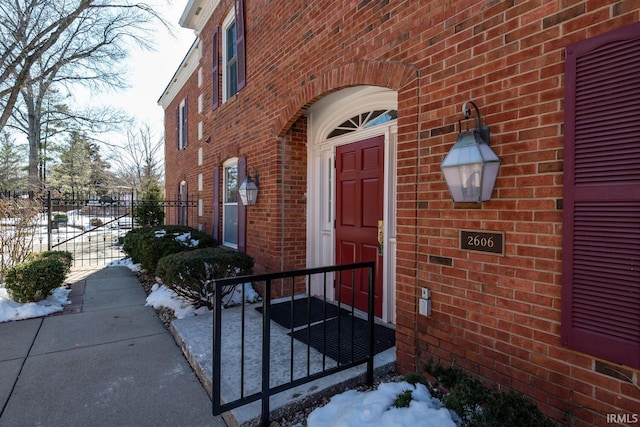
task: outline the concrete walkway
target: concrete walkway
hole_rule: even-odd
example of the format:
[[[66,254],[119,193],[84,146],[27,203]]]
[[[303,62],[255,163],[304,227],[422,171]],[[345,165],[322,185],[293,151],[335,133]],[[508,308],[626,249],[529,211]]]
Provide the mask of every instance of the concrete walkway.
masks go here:
[[[49,427],[102,426],[225,426],[222,419],[211,414],[211,402],[174,340],[161,323],[153,309],[144,306],[146,294],[133,273],[124,267],[109,267],[93,272],[72,286],[73,304],[64,311],[69,314],[0,324],[0,426],[45,426]]]

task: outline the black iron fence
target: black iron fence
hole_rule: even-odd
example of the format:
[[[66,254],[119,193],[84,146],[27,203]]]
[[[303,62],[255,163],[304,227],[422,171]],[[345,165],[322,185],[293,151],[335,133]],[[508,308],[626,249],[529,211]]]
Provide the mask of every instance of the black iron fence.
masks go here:
[[[28,219],[31,231],[30,237],[33,241],[33,251],[59,250],[72,252],[75,266],[101,265],[125,257],[118,239],[123,236],[130,230],[150,223],[159,225],[166,224],[180,224],[198,228],[198,201],[192,197],[181,200],[139,200],[134,193],[121,193],[101,196],[91,195],[85,196],[77,195],[73,197],[57,196],[51,192],[36,194],[28,193],[0,192],[0,199],[13,199],[25,202],[31,201],[40,212]],[[9,214],[4,214],[10,217],[0,220],[0,233],[10,235],[22,218],[11,218]]]
[[[374,371],[374,262],[363,262],[352,264],[223,279],[215,281],[215,300],[213,336],[213,376],[212,380],[213,414],[218,415],[261,399],[261,425],[269,426],[270,396],[298,386],[366,363],[366,384],[372,386]],[[246,282],[263,288],[263,305],[260,309],[262,322],[256,321],[254,309],[244,304],[233,310],[223,309],[224,299],[222,290],[241,285],[243,302]],[[355,314],[353,299],[357,289],[363,288],[368,290],[368,313],[366,321]],[[292,296],[273,305],[270,297],[273,286],[283,286]],[[314,281],[314,289],[323,289],[322,294],[314,297],[294,295],[302,282],[309,288]],[[327,290],[333,287],[334,280],[344,285],[336,287],[336,305],[327,300]],[[350,277],[351,288],[345,305],[342,301],[341,289],[349,282],[346,276]],[[274,366],[281,375],[271,375]],[[282,326],[273,330],[272,321]]]

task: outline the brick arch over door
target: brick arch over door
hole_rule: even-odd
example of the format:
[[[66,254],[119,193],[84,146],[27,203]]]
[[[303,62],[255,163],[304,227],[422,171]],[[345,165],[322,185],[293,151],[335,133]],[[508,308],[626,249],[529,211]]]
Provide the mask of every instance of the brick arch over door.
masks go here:
[[[335,68],[318,75],[305,86],[298,91],[295,95],[291,96],[291,100],[281,113],[275,124],[273,133],[278,137],[283,137],[292,125],[309,106],[322,97],[328,94],[347,87],[363,85],[385,87],[398,92],[403,87],[418,78],[418,71],[415,66],[398,62],[376,61],[360,61],[346,65],[339,68]]]

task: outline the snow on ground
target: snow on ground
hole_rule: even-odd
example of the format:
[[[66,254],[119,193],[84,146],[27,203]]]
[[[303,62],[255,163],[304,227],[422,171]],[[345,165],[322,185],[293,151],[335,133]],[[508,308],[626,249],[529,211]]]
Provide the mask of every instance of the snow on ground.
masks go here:
[[[452,415],[448,409],[444,408],[439,400],[432,397],[427,388],[422,384],[413,385],[407,382],[381,383],[376,391],[362,392],[350,390],[333,397],[327,405],[316,409],[310,414],[307,420],[308,427],[401,427],[405,426],[426,427],[453,427],[457,425],[452,419],[458,415]],[[409,408],[397,408],[393,406],[394,399],[406,390],[412,391],[412,400]]]
[[[201,315],[211,312],[205,307],[196,309],[188,302],[174,292],[174,291],[159,283],[152,285],[151,293],[147,296],[146,305],[158,309],[161,307],[166,307],[171,309],[175,312],[175,316],[179,319],[186,317],[197,315]],[[242,299],[242,288],[238,285],[232,293],[223,298],[223,304],[228,305],[238,305]],[[253,303],[259,300],[259,296],[250,283],[244,283],[244,298],[246,302]],[[134,264],[129,257],[125,259],[117,261],[113,261],[107,266],[121,266],[126,267],[135,272],[141,269],[140,264]]]
[[[146,306],[151,306],[155,309],[159,309],[161,307],[166,307],[171,309],[174,311],[176,318],[180,319],[196,315],[209,313],[208,308],[203,307],[196,309],[189,303],[183,299],[174,292],[163,285],[157,283],[152,286],[152,291],[148,296],[146,302]]]
[[[64,306],[70,303],[68,296],[71,290],[62,288],[58,288],[54,290],[53,294],[46,299],[35,303],[19,303],[14,301],[9,297],[7,289],[0,283],[0,322],[6,322],[44,316],[63,310]]]

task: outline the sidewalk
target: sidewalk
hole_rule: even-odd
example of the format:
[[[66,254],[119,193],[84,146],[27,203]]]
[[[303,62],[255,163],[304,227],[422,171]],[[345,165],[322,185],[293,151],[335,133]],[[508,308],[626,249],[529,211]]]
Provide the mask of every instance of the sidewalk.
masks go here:
[[[225,426],[224,422],[211,414],[211,402],[174,340],[164,327],[151,307],[144,306],[146,294],[131,271],[122,267],[111,267],[95,271],[72,286],[72,304],[63,315],[0,324],[0,426],[45,426],[49,427],[102,426]]]

